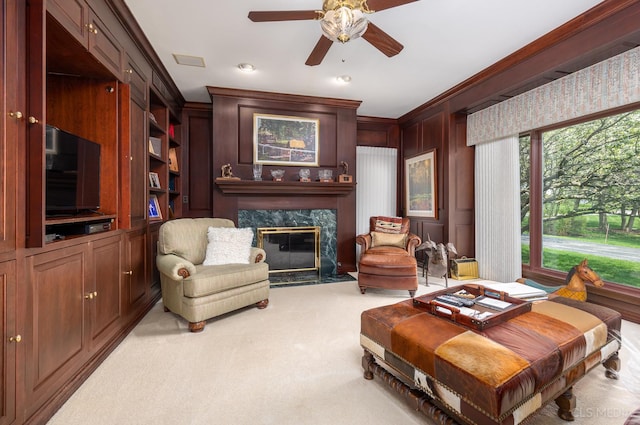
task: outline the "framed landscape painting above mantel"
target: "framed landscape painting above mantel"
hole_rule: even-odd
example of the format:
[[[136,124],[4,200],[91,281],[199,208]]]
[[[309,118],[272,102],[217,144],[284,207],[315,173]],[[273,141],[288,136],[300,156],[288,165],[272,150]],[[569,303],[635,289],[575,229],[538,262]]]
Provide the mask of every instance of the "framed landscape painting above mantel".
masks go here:
[[[319,166],[319,120],[292,116],[263,114],[253,113],[253,160],[255,164],[299,166]]]
[[[413,216],[437,218],[436,164],[436,153],[435,149],[418,156],[406,159],[405,164],[406,207],[406,216]]]

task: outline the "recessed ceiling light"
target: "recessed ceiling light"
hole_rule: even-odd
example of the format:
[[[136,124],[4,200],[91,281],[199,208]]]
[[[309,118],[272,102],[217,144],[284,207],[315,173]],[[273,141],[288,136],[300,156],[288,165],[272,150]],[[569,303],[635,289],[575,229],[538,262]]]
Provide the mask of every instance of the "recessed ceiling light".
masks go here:
[[[347,84],[351,82],[352,79],[351,76],[347,75],[343,75],[336,77],[336,79],[339,83],[343,84]]]
[[[249,63],[241,63],[236,66],[242,71],[248,73],[255,71],[255,66]]]
[[[200,67],[205,67],[205,63],[203,58],[201,57],[185,55],[177,54],[172,54],[176,62],[181,65]]]

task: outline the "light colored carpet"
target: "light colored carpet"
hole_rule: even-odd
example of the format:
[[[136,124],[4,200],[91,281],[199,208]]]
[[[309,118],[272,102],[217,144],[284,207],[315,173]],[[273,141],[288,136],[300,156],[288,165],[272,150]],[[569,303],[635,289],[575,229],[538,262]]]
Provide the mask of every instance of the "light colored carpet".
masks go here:
[[[165,313],[160,301],[47,424],[52,425],[148,425],[339,424],[431,424],[422,414],[414,411],[378,380],[364,380],[361,364],[362,350],[359,345],[360,313],[366,309],[401,301],[409,297],[406,291],[369,290],[365,295],[360,294],[356,281],[304,286],[272,288],[268,309],[249,308],[209,321],[201,334],[192,334],[187,331],[187,323],[171,313]],[[623,336],[626,340],[621,356],[623,364],[619,381],[605,379],[602,367],[593,371],[574,388],[577,396],[576,424],[599,425],[620,425],[640,403],[640,353],[637,349],[640,333],[640,325],[623,322]],[[551,403],[529,424],[542,425],[567,424],[556,416],[555,404]],[[429,277],[431,287],[425,287],[423,278],[417,295],[444,288],[442,281]],[[450,280],[450,286],[460,283]]]

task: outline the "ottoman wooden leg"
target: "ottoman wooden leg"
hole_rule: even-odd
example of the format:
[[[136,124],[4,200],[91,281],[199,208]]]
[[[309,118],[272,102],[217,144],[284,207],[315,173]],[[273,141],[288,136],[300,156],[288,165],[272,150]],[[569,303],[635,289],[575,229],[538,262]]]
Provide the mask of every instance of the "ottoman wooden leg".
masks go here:
[[[365,350],[362,359],[362,366],[364,370],[364,378],[368,380],[372,380],[374,376],[373,377],[373,373],[371,370],[371,365],[375,363],[375,361],[372,354]]]
[[[562,395],[555,399],[555,402],[558,406],[558,416],[564,420],[569,421],[574,421],[575,419],[572,412],[576,405],[576,398],[573,392],[573,387],[569,387]]]
[[[620,360],[617,353],[615,353],[604,362],[603,361],[603,365],[606,369],[605,376],[610,379],[618,379],[618,373],[617,373],[620,369]]]

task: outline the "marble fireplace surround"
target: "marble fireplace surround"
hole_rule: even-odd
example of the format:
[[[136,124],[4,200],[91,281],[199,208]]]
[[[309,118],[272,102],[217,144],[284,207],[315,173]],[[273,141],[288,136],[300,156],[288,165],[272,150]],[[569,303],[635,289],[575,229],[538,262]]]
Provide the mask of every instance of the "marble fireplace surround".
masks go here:
[[[337,275],[337,214],[335,209],[298,209],[292,210],[286,209],[275,209],[271,210],[259,209],[248,210],[246,209],[238,209],[238,227],[248,227],[253,229],[255,236],[257,233],[257,228],[264,227],[285,227],[316,226],[320,226],[320,276],[324,277]]]

